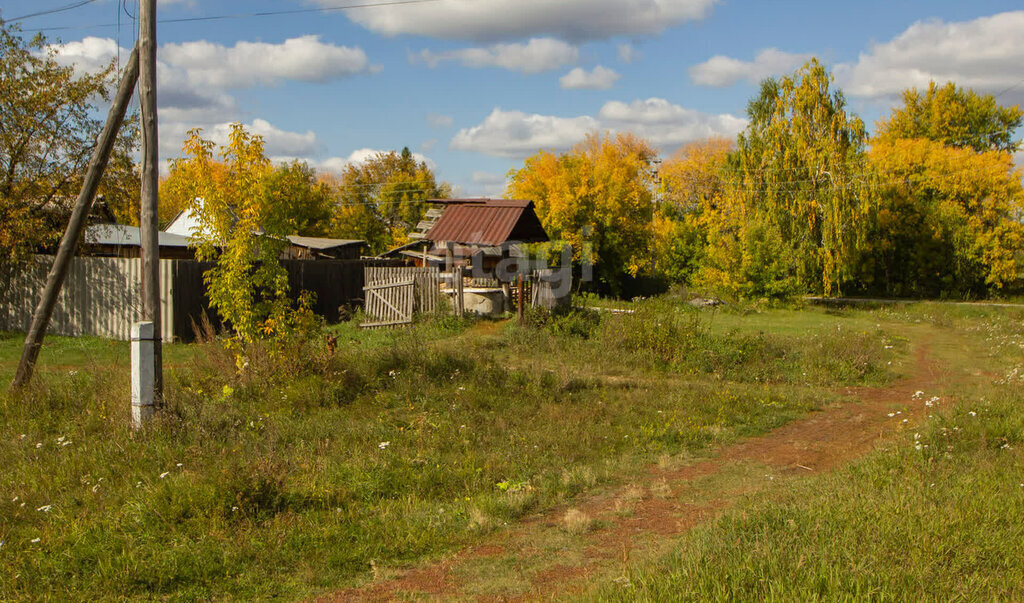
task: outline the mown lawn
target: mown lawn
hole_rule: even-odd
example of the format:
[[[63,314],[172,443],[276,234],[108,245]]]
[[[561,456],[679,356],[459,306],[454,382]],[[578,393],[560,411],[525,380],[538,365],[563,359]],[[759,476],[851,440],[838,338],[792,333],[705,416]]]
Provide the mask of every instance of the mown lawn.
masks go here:
[[[534,315],[527,326],[438,319],[400,331],[361,331],[350,324],[331,327],[336,351],[320,335],[276,351],[254,349],[243,372],[218,342],[168,348],[167,409],[150,429],[134,434],[127,427],[128,403],[127,345],[99,340],[48,338],[37,382],[25,393],[0,397],[0,599],[192,598],[301,598],[367,580],[378,569],[442,554],[527,515],[613,483],[662,455],[701,455],[716,446],[772,429],[836,399],[834,387],[855,384],[885,384],[902,371],[908,348],[901,330],[913,317],[818,310],[696,311],[678,299],[662,298],[633,304],[634,315],[575,314],[557,319]],[[0,337],[0,375],[8,380],[20,350],[20,336]]]

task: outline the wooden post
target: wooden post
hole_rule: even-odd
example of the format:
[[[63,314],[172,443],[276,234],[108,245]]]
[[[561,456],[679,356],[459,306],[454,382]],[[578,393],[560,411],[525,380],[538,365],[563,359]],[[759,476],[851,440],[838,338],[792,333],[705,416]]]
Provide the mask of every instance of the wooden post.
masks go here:
[[[463,266],[458,266],[453,272],[453,281],[455,300],[456,312],[459,317],[463,317],[465,312],[464,283]]]
[[[517,279],[517,313],[518,321],[521,325],[524,320],[524,293],[523,289],[524,285],[524,279],[522,273],[519,273]]]
[[[142,145],[142,160],[140,234],[141,246],[143,313],[143,320],[153,322],[154,342],[153,358],[154,366],[154,398],[158,407],[162,404],[162,332],[159,281],[158,188],[159,169],[156,62],[157,52],[156,23],[156,0],[141,0],[139,7],[140,35],[139,39],[140,59],[140,94]]]
[[[92,207],[96,193],[132,97],[139,73],[139,53],[137,45],[131,55],[121,80],[112,106],[91,158],[81,190],[50,270],[42,297],[35,310],[12,386],[19,389],[30,382],[52,313]]]

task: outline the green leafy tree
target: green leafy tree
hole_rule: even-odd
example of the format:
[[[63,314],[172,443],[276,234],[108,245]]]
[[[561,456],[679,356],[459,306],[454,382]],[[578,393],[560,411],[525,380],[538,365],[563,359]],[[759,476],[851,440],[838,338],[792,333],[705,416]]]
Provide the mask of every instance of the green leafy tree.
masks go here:
[[[0,260],[21,258],[37,249],[54,245],[63,231],[70,208],[80,189],[85,170],[102,123],[94,117],[98,112],[97,101],[108,101],[115,74],[113,64],[95,73],[76,75],[73,68],[58,65],[53,50],[41,34],[26,41],[16,26],[0,22]],[[118,174],[133,170],[131,156],[135,146],[131,128],[125,128],[103,185],[108,192],[118,187]]]
[[[940,87],[932,81],[924,93],[916,89],[909,89],[903,92],[904,105],[894,110],[888,119],[879,123],[876,141],[883,142],[904,139],[923,138],[939,142],[947,146],[972,149],[979,152],[994,151],[1013,152],[1019,148],[1019,141],[1013,139],[1015,130],[1020,127],[1024,113],[1019,106],[1008,107],[1000,106],[992,95],[981,95],[969,89],[963,89],[950,82]]]
[[[703,280],[754,296],[792,290],[792,281],[806,290],[836,295],[855,261],[857,249],[863,238],[863,218],[871,207],[859,178],[863,168],[866,133],[862,120],[847,111],[843,92],[832,89],[833,76],[814,58],[792,76],[763,81],[760,93],[748,106],[749,126],[738,138],[736,151],[731,155],[727,166],[732,175],[722,204],[708,215],[709,250]],[[769,244],[776,267],[770,272],[785,281],[784,286],[750,287],[739,267],[758,254]],[[787,262],[784,270],[777,262]]]
[[[444,183],[438,184],[432,171],[425,162],[417,161],[407,147],[400,152],[379,153],[364,163],[348,165],[335,186],[336,209],[332,231],[333,235],[342,238],[366,240],[372,253],[378,253],[409,242],[408,235],[424,217],[427,207],[424,200],[450,197],[450,187]]]
[[[264,184],[264,194],[274,201],[276,215],[285,221],[279,228],[287,233],[307,236],[325,236],[330,232],[334,206],[329,185],[318,180],[315,170],[305,163],[294,161],[290,163],[279,166],[267,174]]]
[[[214,160],[214,143],[202,139],[200,129],[190,131],[183,147],[183,157],[172,161],[170,176],[165,184],[169,195],[192,200],[192,207],[200,225],[192,235],[198,260],[217,262],[204,276],[210,302],[235,333],[234,342],[240,346],[239,361],[243,358],[245,345],[255,339],[288,335],[308,317],[309,295],[300,296],[299,311],[292,311],[289,295],[288,274],[279,261],[291,223],[288,218],[289,203],[279,203],[266,190],[274,169],[265,155],[262,138],[248,133],[241,124],[233,124],[228,145],[218,150],[222,165]]]

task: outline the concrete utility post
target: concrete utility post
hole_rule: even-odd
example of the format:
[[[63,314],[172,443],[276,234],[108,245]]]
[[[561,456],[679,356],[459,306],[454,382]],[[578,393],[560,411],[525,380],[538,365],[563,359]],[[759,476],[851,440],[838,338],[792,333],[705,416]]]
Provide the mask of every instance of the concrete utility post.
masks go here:
[[[140,59],[139,93],[141,110],[142,155],[141,202],[140,231],[142,272],[143,320],[152,323],[153,352],[153,399],[158,408],[161,404],[163,380],[161,335],[162,331],[159,280],[158,199],[159,166],[156,63],[157,48],[156,27],[156,0],[141,0],[139,11],[140,33],[139,41]]]
[[[131,420],[133,429],[139,429],[145,426],[152,418],[155,411],[155,377],[154,370],[155,366],[154,357],[155,346],[159,343],[159,337],[155,335],[153,322],[138,322],[132,325],[131,334]]]

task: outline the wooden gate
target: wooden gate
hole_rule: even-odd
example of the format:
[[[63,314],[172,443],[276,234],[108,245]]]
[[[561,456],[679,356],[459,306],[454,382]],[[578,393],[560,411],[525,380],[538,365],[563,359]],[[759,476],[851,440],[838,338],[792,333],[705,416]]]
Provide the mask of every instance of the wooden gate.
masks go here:
[[[408,267],[366,267],[365,272],[365,311],[368,321],[361,326],[374,327],[407,324],[412,322],[413,312],[430,313],[438,311],[440,296],[440,275],[437,267],[424,268]]]
[[[361,327],[376,327],[408,324],[412,322],[415,293],[415,280],[409,280],[379,283],[371,283],[364,287],[365,297],[365,311],[369,322],[363,323]]]

